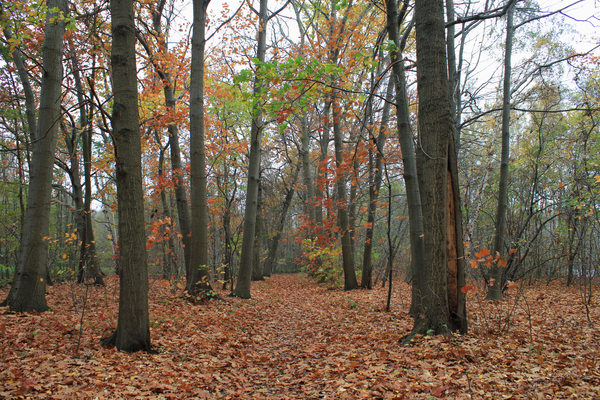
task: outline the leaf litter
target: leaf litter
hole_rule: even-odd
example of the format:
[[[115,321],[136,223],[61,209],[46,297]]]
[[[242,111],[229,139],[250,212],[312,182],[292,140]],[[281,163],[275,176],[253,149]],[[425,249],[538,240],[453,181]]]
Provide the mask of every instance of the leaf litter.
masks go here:
[[[391,312],[385,312],[386,289],[343,291],[330,290],[302,275],[276,275],[262,282],[253,283],[251,300],[226,297],[227,293],[220,293],[224,300],[198,304],[189,303],[179,290],[174,293],[168,281],[152,279],[149,300],[152,344],[159,354],[136,353],[130,354],[101,346],[100,338],[115,330],[118,310],[118,278],[109,276],[106,288],[89,288],[81,327],[80,323],[85,287],[67,283],[49,286],[47,300],[52,312],[16,314],[0,308],[0,398],[81,399],[247,399],[433,399],[527,399],[600,398],[600,333],[595,325],[589,323],[578,287],[566,288],[558,283],[521,287],[519,294],[508,293],[503,302],[480,302],[471,292],[468,303],[470,331],[467,335],[420,337],[410,346],[401,345],[398,341],[412,329],[412,319],[406,312],[410,304],[410,287],[402,283],[396,284]],[[591,322],[598,321],[598,307],[594,303],[590,307]],[[5,298],[8,290],[2,289],[0,295]]]

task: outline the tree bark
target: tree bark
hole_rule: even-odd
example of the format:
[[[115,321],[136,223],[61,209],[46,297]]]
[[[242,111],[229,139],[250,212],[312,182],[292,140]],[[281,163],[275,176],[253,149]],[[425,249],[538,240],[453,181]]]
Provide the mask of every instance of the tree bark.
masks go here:
[[[417,49],[417,85],[419,100],[419,140],[423,154],[422,165],[422,182],[421,191],[424,234],[424,255],[423,259],[424,283],[421,293],[421,311],[415,318],[415,323],[412,331],[405,341],[409,341],[415,334],[448,333],[466,326],[466,319],[463,325],[457,323],[453,316],[452,306],[456,311],[460,307],[458,294],[453,291],[460,291],[460,283],[458,256],[460,252],[458,241],[462,241],[462,232],[458,228],[458,219],[460,215],[456,211],[460,204],[453,176],[457,176],[453,131],[454,125],[451,109],[447,73],[444,19],[444,6],[442,0],[417,0],[415,4],[415,18]]]
[[[196,296],[201,294],[205,296],[211,294],[212,290],[210,279],[210,270],[208,266],[208,217],[207,194],[207,180],[205,160],[204,127],[204,62],[206,11],[209,2],[202,0],[193,0],[194,16],[192,44],[192,58],[190,84],[190,134],[191,142],[190,146],[191,160],[191,216],[192,220],[191,235],[190,271],[187,277],[187,290],[189,295]]]
[[[63,56],[63,44],[65,29],[65,19],[58,14],[67,15],[67,5],[65,0],[47,0],[48,9],[43,49],[43,71],[36,139],[33,143],[33,149],[28,196],[19,263],[15,271],[15,277],[7,298],[2,304],[10,306],[11,310],[16,312],[37,311],[47,311],[48,307],[45,299],[47,248],[48,244],[54,158],[58,132],[58,124],[61,100],[61,84],[63,76],[62,60]]]
[[[259,281],[264,280],[263,272],[261,265],[261,246],[263,230],[262,205],[262,180],[261,173],[259,173],[258,193],[257,200],[257,211],[255,229],[253,256],[252,277],[252,281]]]
[[[80,263],[83,273],[78,281],[82,282],[85,277],[94,278],[94,284],[104,286],[104,280],[98,265],[96,252],[95,237],[93,228],[91,207],[92,197],[91,174],[91,159],[92,127],[89,122],[84,96],[83,85],[80,74],[80,67],[77,61],[75,52],[73,49],[71,55],[73,70],[77,92],[77,96],[80,114],[80,121],[84,175],[85,197],[84,195],[81,212],[83,219],[83,225],[81,233],[81,240]],[[80,191],[81,187],[79,177],[76,178]],[[76,143],[73,143],[73,150],[75,150]],[[80,168],[77,166],[73,165],[73,168]]]
[[[173,276],[177,276],[177,258],[175,252],[175,244],[173,238],[173,233],[171,232],[168,236],[167,243],[163,242],[163,278],[168,280]],[[162,177],[164,173],[164,154],[168,145],[163,148],[158,133],[155,132],[155,137],[160,148],[158,165],[157,170],[157,176]],[[162,214],[165,219],[171,221],[171,208],[167,198],[166,190],[161,187],[160,194],[161,202],[163,210]]]
[[[377,203],[381,187],[383,172],[383,149],[386,138],[386,132],[389,123],[390,109],[390,104],[393,99],[394,87],[394,79],[390,78],[386,92],[386,100],[383,107],[380,127],[378,137],[372,139],[375,145],[376,153],[374,156],[375,160],[373,163],[373,156],[370,154],[369,169],[370,179],[371,183],[369,187],[369,203],[367,219],[367,225],[363,255],[363,259],[361,283],[361,288],[372,289],[372,252],[374,233],[375,218],[377,210]]]
[[[412,130],[410,124],[410,118],[404,70],[404,65],[400,51],[402,47],[399,36],[398,15],[398,7],[395,0],[388,0],[387,5],[388,20],[387,24],[390,39],[396,44],[396,49],[391,52],[392,71],[396,86],[396,116],[398,128],[398,136],[401,148],[403,164],[403,176],[406,188],[409,217],[409,230],[411,250],[411,270],[413,282],[412,288],[411,315],[416,316],[421,312],[421,296],[424,286],[424,240],[421,197],[415,148]],[[405,1],[403,10],[407,7]]]
[[[28,123],[30,138],[31,142],[35,142],[37,129],[36,112],[35,96],[29,79],[27,70],[21,56],[21,50],[16,47],[12,54],[12,58],[16,68],[22,84],[25,97],[25,111]],[[12,32],[5,26],[3,30],[6,39],[8,40],[12,38]],[[0,4],[0,16],[3,12],[3,6]]]
[[[257,207],[258,185],[259,178],[261,151],[260,146],[263,127],[262,112],[258,99],[262,91],[263,83],[262,77],[255,76],[253,92],[255,100],[255,104],[253,108],[253,117],[251,125],[251,139],[248,172],[248,180],[242,244],[240,265],[238,273],[238,277],[233,295],[242,298],[251,298],[251,279],[254,241]],[[266,52],[267,14],[267,0],[260,0],[257,57],[259,64],[264,63]]]
[[[119,236],[118,241],[119,254],[118,259],[118,267],[120,280],[119,313],[116,331],[110,336],[102,340],[105,345],[113,345],[119,350],[132,352],[142,350],[151,351],[149,324],[148,299],[148,273],[144,219],[144,200],[142,184],[141,151],[141,140],[139,120],[135,47],[136,40],[134,20],[133,0],[111,0],[110,5],[112,21],[112,48],[111,59],[113,94],[113,109],[112,124],[115,153]]]
[[[515,4],[515,0],[510,0],[507,12],[507,28],[505,46],[503,93],[502,124],[502,142],[501,161],[499,185],[498,202],[496,213],[495,228],[492,256],[499,255],[501,260],[505,254],[504,247],[504,239],[506,220],[506,216],[508,205],[508,178],[510,143],[510,113],[511,91],[511,65],[512,43],[514,31],[513,19]],[[497,263],[493,263],[489,275],[489,284],[486,300],[502,300],[502,280],[503,268]]]
[[[346,192],[346,174],[342,169],[342,165],[344,160],[343,149],[342,131],[340,119],[342,118],[339,111],[339,104],[335,100],[332,105],[333,119],[333,127],[335,150],[335,155],[337,171],[336,184],[338,207],[338,225],[340,230],[342,249],[342,253],[344,277],[344,290],[350,290],[355,289],[358,285],[354,268],[354,253],[352,243],[348,207]]]
[[[315,200],[315,191],[310,159],[310,143],[309,130],[306,112],[302,111],[300,118],[301,130],[301,155],[303,175],[304,183],[306,187],[306,207],[309,225],[313,227],[316,223]]]

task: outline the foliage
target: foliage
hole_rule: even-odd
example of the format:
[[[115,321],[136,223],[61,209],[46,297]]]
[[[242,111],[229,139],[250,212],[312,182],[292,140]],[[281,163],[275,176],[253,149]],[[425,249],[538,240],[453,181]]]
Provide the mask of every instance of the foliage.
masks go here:
[[[309,239],[305,239],[302,246],[303,252],[301,256],[303,257],[303,269],[309,276],[313,277],[320,283],[325,283],[329,289],[339,289],[343,284],[342,276],[343,272],[341,261],[342,255],[340,247],[336,244],[332,244],[328,246],[322,246],[315,242]]]

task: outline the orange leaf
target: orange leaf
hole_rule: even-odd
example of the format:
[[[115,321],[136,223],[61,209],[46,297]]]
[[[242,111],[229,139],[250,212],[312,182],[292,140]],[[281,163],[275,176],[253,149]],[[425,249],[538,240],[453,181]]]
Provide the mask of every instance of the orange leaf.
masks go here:
[[[478,259],[480,259],[491,254],[490,250],[488,248],[484,248],[475,254]]]

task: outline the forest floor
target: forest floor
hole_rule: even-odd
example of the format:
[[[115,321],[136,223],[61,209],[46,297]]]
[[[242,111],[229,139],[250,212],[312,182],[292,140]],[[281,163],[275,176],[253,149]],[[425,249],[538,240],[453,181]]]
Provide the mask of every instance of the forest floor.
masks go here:
[[[98,399],[137,398],[176,399],[321,399],[367,398],[372,399],[505,399],[600,398],[600,310],[594,296],[590,311],[590,325],[579,287],[566,288],[558,282],[515,288],[500,302],[480,302],[480,294],[470,294],[468,303],[470,331],[468,335],[420,337],[409,347],[398,342],[412,328],[412,320],[406,313],[410,303],[410,288],[405,283],[395,285],[391,312],[385,312],[386,289],[348,291],[330,290],[302,275],[275,275],[262,282],[253,283],[251,301],[227,297],[204,304],[192,304],[184,299],[181,290],[162,280],[151,280],[150,297],[151,337],[157,354],[139,353],[129,354],[100,346],[100,338],[109,334],[116,326],[118,289],[116,277],[109,277],[107,289],[64,283],[49,287],[47,300],[52,312],[16,314],[0,308],[0,398]],[[8,295],[5,288],[0,291],[1,299]]]

